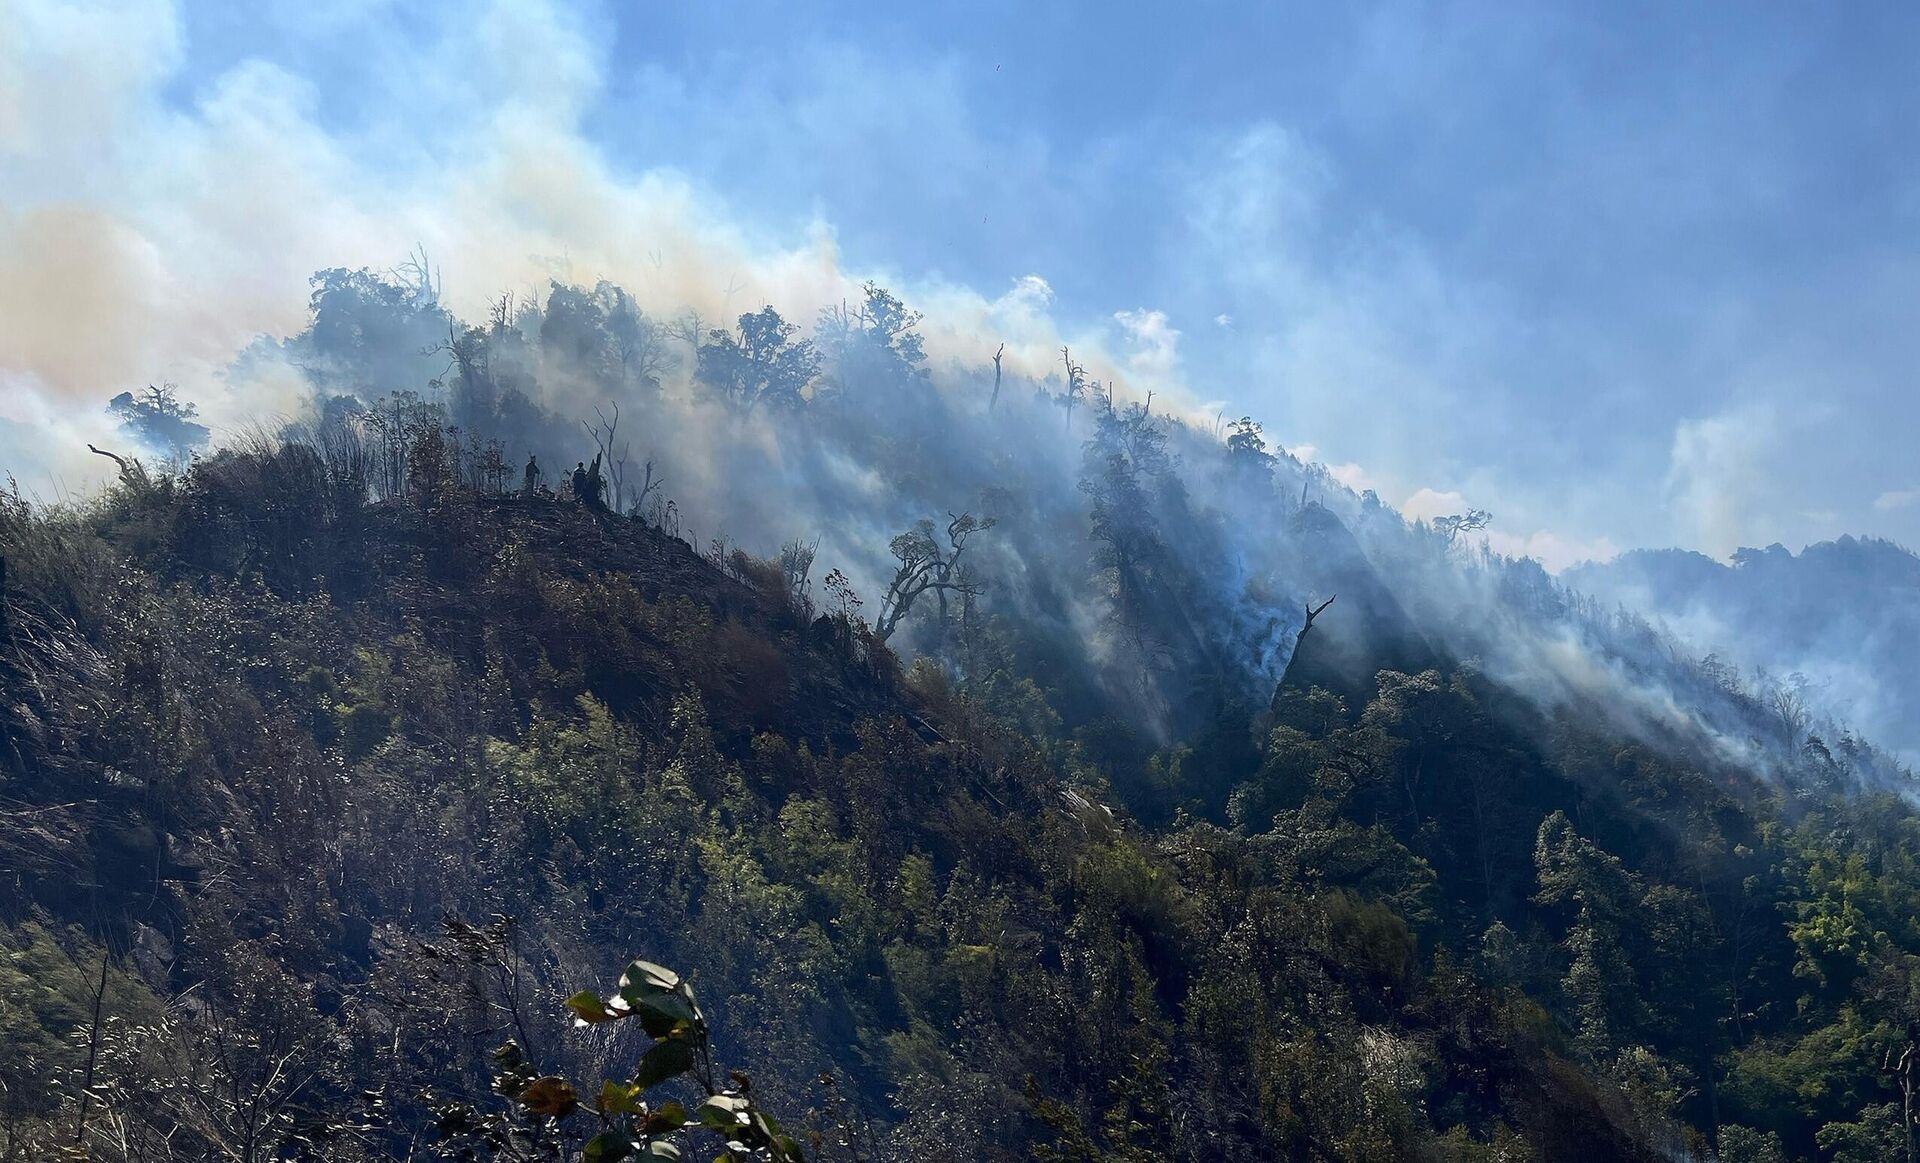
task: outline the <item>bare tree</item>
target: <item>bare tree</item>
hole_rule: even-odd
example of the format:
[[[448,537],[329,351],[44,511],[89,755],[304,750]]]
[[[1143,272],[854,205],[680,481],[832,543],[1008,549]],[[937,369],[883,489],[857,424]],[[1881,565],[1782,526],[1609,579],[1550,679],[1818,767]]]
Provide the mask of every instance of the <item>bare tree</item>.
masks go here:
[[[592,424],[582,421],[583,427],[595,441],[599,456],[606,467],[611,496],[611,507],[615,513],[625,513],[625,482],[626,466],[630,451],[630,443],[617,439],[620,411],[618,401],[609,401],[612,411],[611,419],[597,404],[595,408],[597,424]],[[647,467],[651,478],[651,461]]]
[[[1896,1059],[1891,1045],[1884,1053],[1881,1072],[1894,1078],[1902,1097],[1902,1120],[1907,1163],[1915,1163],[1916,1149],[1914,1132],[1916,1093],[1920,1093],[1920,1023],[1908,1022],[1905,1043]]]
[[[705,338],[705,320],[697,308],[689,308],[676,319],[666,326],[666,334],[671,338],[686,342],[696,353]]]
[[[436,387],[443,386],[446,375],[457,367],[462,380],[470,389],[488,387],[491,383],[489,348],[485,334],[476,328],[467,327],[449,319],[447,326],[447,339],[421,350],[422,355],[446,355],[449,359],[439,376],[429,382]]]
[[[133,470],[128,460],[120,455],[99,448],[88,442],[89,451],[112,460],[117,464],[122,477],[130,476]]]
[[[992,358],[995,371],[994,385],[989,405],[989,411],[992,411],[997,404],[997,400],[1000,393],[1002,381],[1002,361],[1006,344],[1002,342]]]
[[[1297,633],[1292,652],[1289,656],[1287,667],[1290,671],[1292,663],[1298,657],[1301,644],[1317,618],[1333,603],[1337,595],[1333,595],[1316,607],[1309,601],[1303,602],[1304,618],[1303,625]],[[1281,676],[1284,683],[1285,673],[1284,669]]]
[[[1804,674],[1796,672],[1783,680],[1775,680],[1763,674],[1760,681],[1761,697],[1778,722],[1786,749],[1790,752],[1798,749],[1813,718],[1809,695],[1813,686]]]
[[[76,1121],[74,1142],[85,1143],[89,1108],[94,1095],[95,1076],[99,1053],[103,1007],[111,961],[111,949],[103,942],[100,970],[92,998],[90,1024],[87,1039],[87,1054]]]
[[[489,303],[489,327],[493,333],[498,334],[507,330],[513,323],[518,311],[515,293],[509,290],[502,293],[499,298]]]
[[[730,314],[732,301],[735,295],[746,288],[747,284],[741,282],[737,273],[730,274],[727,286],[723,290],[723,308],[726,314]]]
[[[889,546],[899,565],[881,605],[875,629],[876,639],[885,643],[920,596],[932,590],[939,600],[942,628],[946,623],[948,594],[972,596],[982,587],[960,563],[970,537],[996,523],[994,518],[977,519],[970,514],[950,515],[944,548],[936,538],[932,520],[921,520],[911,529],[895,537]]]
[[[437,302],[441,294],[441,283],[439,266],[431,261],[429,254],[423,243],[416,243],[415,248],[409,252],[407,260],[388,272],[392,278],[409,286],[422,298],[429,302]]]
[[[656,390],[673,366],[673,358],[664,341],[671,336],[671,329],[663,327],[653,319],[632,311],[622,325],[615,329],[611,341],[611,353],[624,383],[640,383]]]
[[[658,500],[655,496],[663,488],[664,479],[655,477],[654,461],[650,458],[643,465],[643,480],[635,498],[633,509],[637,512],[646,510],[651,496]]]
[[[1066,374],[1066,384],[1063,390],[1062,399],[1065,409],[1067,431],[1071,431],[1071,415],[1076,402],[1086,392],[1087,384],[1084,367],[1073,362],[1068,348],[1063,346],[1062,353]]]
[[[353,416],[353,421],[360,430],[373,468],[373,487],[377,495],[388,498],[403,495],[413,484],[413,455],[416,449],[426,450],[431,441],[440,437],[444,413],[439,405],[423,400],[414,392],[398,391]]]
[[[1305,618],[1302,628],[1296,636],[1296,651],[1299,643],[1311,628],[1317,617],[1329,607],[1338,596],[1333,595],[1316,607],[1312,606],[1310,602],[1303,603]]]

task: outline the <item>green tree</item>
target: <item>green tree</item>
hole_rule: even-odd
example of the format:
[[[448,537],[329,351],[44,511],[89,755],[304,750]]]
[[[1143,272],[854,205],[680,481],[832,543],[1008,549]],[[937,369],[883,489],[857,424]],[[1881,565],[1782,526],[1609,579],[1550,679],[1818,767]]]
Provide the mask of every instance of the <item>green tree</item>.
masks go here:
[[[1561,945],[1571,959],[1561,987],[1572,1009],[1576,1043],[1591,1061],[1605,1061],[1639,1021],[1640,1005],[1635,977],[1624,944],[1629,915],[1637,899],[1633,878],[1616,858],[1579,835],[1563,812],[1556,811],[1543,820],[1536,835],[1535,860],[1539,889],[1534,898],[1539,905],[1572,907],[1575,917]]]
[[[699,349],[695,378],[717,396],[749,414],[759,407],[794,408],[804,403],[804,393],[819,371],[819,356],[811,340],[794,338],[798,330],[770,306],[738,317],[738,334],[714,328]]]
[[[176,468],[184,467],[194,454],[208,445],[211,430],[196,421],[198,413],[196,405],[180,398],[175,384],[167,383],[156,387],[151,385],[139,392],[121,392],[110,401],[107,410],[120,418],[122,431],[143,445],[163,452],[171,465]]]

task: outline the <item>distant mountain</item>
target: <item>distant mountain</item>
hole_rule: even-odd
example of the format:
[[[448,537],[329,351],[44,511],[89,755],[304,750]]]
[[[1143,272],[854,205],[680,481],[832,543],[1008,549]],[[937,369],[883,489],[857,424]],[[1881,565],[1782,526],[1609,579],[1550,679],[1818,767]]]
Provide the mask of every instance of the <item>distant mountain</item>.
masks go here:
[[[1835,709],[1882,744],[1920,754],[1920,579],[1920,556],[1885,539],[1845,537],[1808,546],[1796,555],[1777,543],[1762,549],[1742,548],[1726,564],[1696,552],[1669,549],[1634,551],[1607,563],[1583,565],[1563,575],[1564,582],[1603,601],[1619,603],[1658,620],[1702,653],[1711,651],[1730,664],[1792,683],[1794,675],[1804,676],[1811,700]]]

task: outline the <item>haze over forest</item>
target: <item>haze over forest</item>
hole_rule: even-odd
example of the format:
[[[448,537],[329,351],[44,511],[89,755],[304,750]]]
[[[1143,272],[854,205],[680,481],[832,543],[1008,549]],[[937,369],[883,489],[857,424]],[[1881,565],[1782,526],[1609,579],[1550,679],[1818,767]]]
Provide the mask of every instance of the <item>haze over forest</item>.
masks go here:
[[[1912,117],[1913,16],[1790,12],[1362,7],[1331,13],[1225,7],[1209,22],[1127,12],[666,10],[503,2],[470,12],[358,3],[324,11],[14,0],[0,54],[0,606],[0,1159],[616,1159],[704,1150],[735,1159],[1882,1159],[1913,1152],[1920,1087],[1920,668],[1920,483],[1912,464]]]

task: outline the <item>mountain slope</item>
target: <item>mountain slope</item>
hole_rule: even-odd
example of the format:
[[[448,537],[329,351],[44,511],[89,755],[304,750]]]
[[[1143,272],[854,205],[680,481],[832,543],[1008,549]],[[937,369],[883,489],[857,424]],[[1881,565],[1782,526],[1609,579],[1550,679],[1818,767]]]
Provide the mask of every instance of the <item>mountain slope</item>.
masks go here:
[[[741,346],[729,329],[699,336],[691,378],[636,380],[620,345],[652,327],[616,294],[570,290],[458,336],[456,365],[423,396],[389,377],[420,362],[416,335],[455,327],[425,288],[389,294],[372,278],[323,278],[312,328],[286,342],[313,381],[314,410],[279,437],[236,443],[165,474],[130,463],[113,489],[73,508],[0,500],[0,861],[15,891],[0,896],[0,1157],[41,1158],[79,1142],[101,1159],[578,1157],[601,1119],[520,1074],[552,1070],[619,1105],[635,1077],[691,1104],[721,1086],[784,1118],[813,1155],[834,1159],[1390,1159],[1886,1157],[1903,1136],[1881,1061],[1920,1012],[1920,828],[1905,771],[1855,733],[1692,659],[1653,626],[1559,587],[1535,565],[1474,554],[1267,446],[1250,418],[1215,434],[1093,384],[1019,381],[994,398],[963,370],[935,376],[908,330],[860,331],[843,312],[816,332],[834,355],[770,404],[739,398]],[[568,1006],[637,956],[688,975],[720,1064],[650,1050],[630,1021],[568,1029]],[[603,427],[584,456],[559,406],[604,391],[660,459],[643,462]],[[774,369],[807,368],[797,331],[762,312],[743,322],[786,346]],[[511,470],[521,459],[583,468],[555,489]],[[863,318],[909,320],[889,298]],[[383,325],[401,301],[414,329]]]
[[[1566,573],[1565,582],[1606,601],[1621,603],[1662,621],[1686,640],[1738,667],[1765,671],[1799,689],[1799,697],[1837,710],[1868,735],[1911,756],[1920,750],[1920,566],[1920,557],[1885,540],[1845,538],[1808,546],[1797,556],[1780,546],[1739,550],[1727,564],[1681,550],[1632,552],[1608,563],[1584,565]]]
[[[270,1112],[268,1135],[346,1134],[377,1155],[424,1115],[407,1109],[419,1085],[471,1086],[496,1028],[450,1017],[515,1005],[537,1014],[531,1052],[587,1073],[617,1069],[619,1046],[570,1043],[555,1020],[560,998],[635,953],[688,969],[717,1015],[724,1055],[752,1073],[764,1102],[833,1126],[871,1121],[891,1157],[976,1158],[1034,1143],[1218,1157],[1409,1155],[1501,1140],[1554,1159],[1596,1147],[1628,1158],[1679,1133],[1640,1077],[1593,1071],[1627,1029],[1682,1052],[1696,951],[1625,912],[1610,919],[1613,942],[1647,942],[1631,975],[1585,1000],[1551,970],[1558,926],[1589,933],[1602,906],[1719,911],[1746,891],[1729,880],[1775,849],[1755,828],[1766,798],[1733,799],[1649,754],[1566,737],[1550,756],[1496,722],[1503,695],[1469,675],[1385,676],[1363,709],[1307,688],[1276,703],[1274,732],[1234,800],[1240,828],[1195,822],[1155,837],[1061,792],[1063,782],[1096,789],[1120,774],[1093,743],[1023,739],[929,670],[908,679],[858,624],[813,616],[751,558],[715,564],[649,526],[556,501],[443,495],[356,509],[290,513],[256,502],[298,456],[221,455],[181,481],[129,482],[85,517],[8,511],[6,837],[21,891],[7,910],[11,947],[63,969],[78,997],[10,1004],[40,1048],[6,1067],[18,1113],[64,1119],[59,1071],[85,1043],[87,959],[107,948],[115,1013]],[[450,915],[517,917],[510,986],[410,954]],[[278,1091],[260,1061],[209,1058],[210,1029],[246,1028],[277,998],[307,1085]],[[237,1127],[233,1109],[188,1111],[163,1103],[137,1111],[135,1131],[211,1146]],[[1779,931],[1746,950],[1738,978],[1777,992],[1793,948]],[[161,1061],[113,1057],[102,1093],[133,1094]],[[852,1112],[825,1109],[811,1078],[835,1075]],[[361,1093],[380,1094],[394,1122],[368,1131]],[[1762,852],[1727,866],[1712,843]],[[1171,769],[1205,767],[1191,745]],[[1573,1023],[1558,1030],[1532,996]]]

